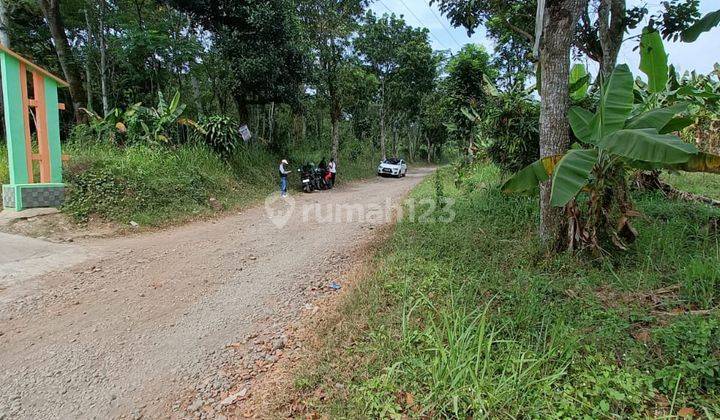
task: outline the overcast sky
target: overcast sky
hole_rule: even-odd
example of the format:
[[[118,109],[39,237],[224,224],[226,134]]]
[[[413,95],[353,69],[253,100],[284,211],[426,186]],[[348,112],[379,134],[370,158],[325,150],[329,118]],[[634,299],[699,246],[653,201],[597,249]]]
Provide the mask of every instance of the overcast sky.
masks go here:
[[[377,14],[393,12],[399,15],[403,15],[407,23],[413,26],[427,27],[431,33],[430,38],[435,49],[457,51],[463,45],[467,43],[480,43],[492,50],[493,44],[485,35],[481,27],[470,39],[463,28],[453,28],[448,20],[442,16],[436,6],[428,6],[429,0],[375,0],[371,7]],[[694,69],[701,73],[707,73],[711,71],[714,63],[720,62],[720,28],[716,28],[710,32],[705,33],[694,43],[689,44],[679,43],[666,43],[666,49],[670,56],[670,60],[680,70],[690,70]],[[635,73],[638,73],[639,57],[637,52],[632,50],[637,44],[637,40],[630,40],[625,42],[624,46],[620,54],[619,61],[628,63]],[[720,0],[701,0],[701,8],[703,15],[710,11],[720,9]],[[641,1],[637,0],[627,0],[630,5],[646,4],[651,13],[657,10],[657,6],[660,0]]]

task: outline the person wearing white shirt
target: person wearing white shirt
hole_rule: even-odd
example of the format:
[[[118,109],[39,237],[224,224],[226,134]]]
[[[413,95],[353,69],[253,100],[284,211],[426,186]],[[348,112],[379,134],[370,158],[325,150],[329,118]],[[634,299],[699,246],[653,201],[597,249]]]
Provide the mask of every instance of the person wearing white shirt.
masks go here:
[[[331,174],[331,187],[334,187],[337,170],[337,166],[335,161],[333,157],[332,159],[331,157],[329,165],[328,163],[328,169]]]
[[[279,172],[281,183],[280,182],[281,194],[282,197],[287,197],[287,177],[290,172],[285,166],[288,165],[288,161],[284,158],[279,165]]]

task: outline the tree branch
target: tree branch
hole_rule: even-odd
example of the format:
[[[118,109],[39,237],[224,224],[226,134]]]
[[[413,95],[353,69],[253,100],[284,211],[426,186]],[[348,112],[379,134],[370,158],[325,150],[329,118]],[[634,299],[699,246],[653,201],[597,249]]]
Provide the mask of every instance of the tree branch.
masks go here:
[[[531,34],[524,30],[513,24],[508,20],[503,20],[504,23],[512,30],[516,32],[525,38],[530,44],[534,43],[535,39]]]

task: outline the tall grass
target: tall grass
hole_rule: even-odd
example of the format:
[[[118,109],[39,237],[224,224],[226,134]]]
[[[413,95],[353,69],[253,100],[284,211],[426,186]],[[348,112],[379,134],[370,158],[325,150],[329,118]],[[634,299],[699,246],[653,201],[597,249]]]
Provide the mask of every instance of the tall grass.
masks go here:
[[[249,203],[270,190],[273,158],[262,153],[253,151],[238,153],[228,163],[204,146],[188,145],[174,149],[143,146],[139,145],[125,148],[96,144],[90,147],[71,144],[65,149],[72,159],[65,172],[68,191],[64,210],[81,220],[94,216],[121,222],[134,221],[141,224],[158,225],[213,211],[212,199],[227,209]]]
[[[499,173],[494,167],[479,167],[458,186],[450,170],[442,171],[443,194],[456,200],[452,210],[457,214],[453,223],[424,223],[407,219],[400,222],[388,246],[378,256],[379,271],[359,285],[344,302],[343,319],[363,321],[349,330],[330,325],[330,349],[316,349],[315,367],[300,373],[297,384],[310,410],[336,416],[468,418],[579,417],[598,418],[676,415],[680,408],[691,408],[707,416],[720,415],[720,313],[677,314],[682,311],[717,308],[720,299],[718,234],[713,221],[720,218],[720,211],[705,206],[671,201],[651,194],[635,197],[646,217],[638,220],[639,240],[630,252],[599,261],[580,255],[546,256],[536,242],[537,198],[504,196],[498,191]],[[438,190],[435,180],[427,180],[413,192],[414,199],[433,199]]]

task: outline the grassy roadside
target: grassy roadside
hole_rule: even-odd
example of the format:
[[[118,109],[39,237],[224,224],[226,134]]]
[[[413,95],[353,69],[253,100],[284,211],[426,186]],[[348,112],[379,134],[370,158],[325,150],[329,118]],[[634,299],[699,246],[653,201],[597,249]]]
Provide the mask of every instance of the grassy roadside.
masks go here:
[[[69,187],[63,211],[81,223],[93,218],[125,224],[133,221],[143,226],[157,227],[180,223],[196,218],[211,215],[219,211],[237,209],[257,202],[278,188],[277,166],[280,158],[259,147],[240,148],[226,161],[204,146],[188,144],[174,148],[137,145],[121,148],[108,144],[84,141],[72,141],[64,147],[64,152],[73,157],[64,169],[64,180]],[[374,176],[375,159],[368,155],[353,159],[341,159],[339,183]],[[0,144],[0,182],[8,183],[7,152],[4,144]],[[290,178],[291,189],[298,183],[294,172]],[[297,162],[304,156],[298,153]]]
[[[453,185],[451,173],[445,169],[440,183],[430,178],[413,192],[412,198],[434,200],[438,192],[454,199],[455,222],[448,224],[403,220],[375,261],[379,269],[349,292],[336,314],[316,327],[321,344],[301,364],[306,367],[297,373],[290,401],[303,401],[293,414],[318,413],[340,418],[411,416],[415,417],[656,417],[692,414],[709,417],[720,416],[720,313],[720,252],[717,228],[720,211],[700,205],[669,201],[653,194],[636,197],[645,217],[637,223],[641,236],[633,251],[609,261],[597,261],[566,255],[546,259],[534,242],[537,215],[535,198],[505,197],[496,188],[500,176],[493,167],[478,168],[459,190]]]

